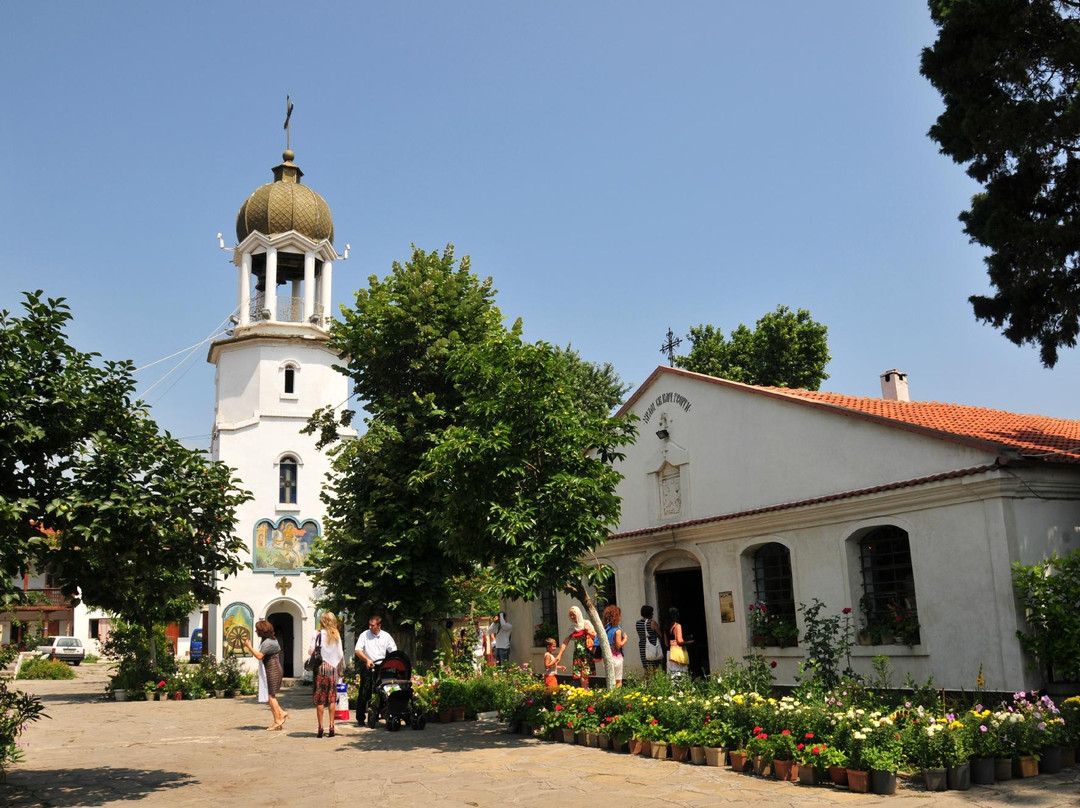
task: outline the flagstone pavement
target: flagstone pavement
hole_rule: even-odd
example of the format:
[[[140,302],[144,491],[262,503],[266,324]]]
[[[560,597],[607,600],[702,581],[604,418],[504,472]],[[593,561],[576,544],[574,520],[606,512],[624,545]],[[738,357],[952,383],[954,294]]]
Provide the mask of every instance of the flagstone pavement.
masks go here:
[[[742,805],[771,806],[983,806],[1080,806],[1080,768],[958,792],[928,793],[917,784],[903,784],[894,797],[855,794],[833,787],[806,787],[735,774],[728,770],[653,760],[510,735],[495,721],[429,725],[424,731],[358,728],[354,722],[340,722],[338,737],[318,739],[309,688],[283,690],[282,704],[291,714],[283,732],[266,732],[270,711],[252,698],[174,702],[112,702],[102,698],[108,670],[102,665],[83,664],[75,681],[18,683],[43,698],[49,717],[32,725],[22,739],[27,743],[25,760],[9,770],[6,783],[0,784],[0,805],[12,808],[88,806],[333,806],[376,805],[601,807]]]

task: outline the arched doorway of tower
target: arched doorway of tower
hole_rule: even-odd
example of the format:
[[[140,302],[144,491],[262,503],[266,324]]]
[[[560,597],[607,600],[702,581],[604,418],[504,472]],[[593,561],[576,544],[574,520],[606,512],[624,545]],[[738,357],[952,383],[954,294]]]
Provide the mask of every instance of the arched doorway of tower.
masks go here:
[[[266,619],[270,622],[274,629],[276,637],[281,647],[281,661],[284,676],[288,678],[296,677],[301,669],[298,661],[300,651],[305,649],[299,649],[298,645],[302,638],[303,617],[296,603],[288,600],[279,600],[269,605]]]
[[[684,639],[694,641],[688,646],[691,676],[707,676],[710,671],[708,647],[708,629],[701,566],[697,558],[688,553],[678,552],[655,558],[651,564],[655,585],[657,607],[655,617],[665,633],[665,640],[670,626],[669,610],[672,606],[679,610]]]

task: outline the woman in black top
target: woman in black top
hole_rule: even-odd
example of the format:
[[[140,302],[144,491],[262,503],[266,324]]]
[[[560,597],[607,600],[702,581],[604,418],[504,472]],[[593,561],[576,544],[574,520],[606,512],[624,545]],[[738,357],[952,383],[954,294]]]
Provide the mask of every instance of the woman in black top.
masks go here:
[[[663,662],[663,655],[657,660],[647,660],[646,655],[646,640],[660,644],[660,627],[653,618],[654,610],[651,605],[643,605],[640,610],[641,618],[635,623],[639,641],[639,654],[646,678],[650,677],[654,672],[660,668]]]

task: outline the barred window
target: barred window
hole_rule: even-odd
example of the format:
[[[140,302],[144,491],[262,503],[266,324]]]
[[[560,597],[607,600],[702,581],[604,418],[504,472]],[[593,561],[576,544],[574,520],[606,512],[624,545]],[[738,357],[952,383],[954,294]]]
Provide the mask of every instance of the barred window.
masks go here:
[[[764,616],[758,613],[757,630],[763,631],[758,641],[767,645],[795,645],[797,641],[796,611],[789,549],[780,543],[772,542],[761,547],[753,554],[754,579],[756,607],[759,611],[764,607]]]
[[[909,539],[907,531],[892,525],[873,529],[858,542],[863,582],[863,595],[860,603],[867,629],[875,644],[892,641],[912,645],[920,642],[918,615]]]
[[[555,590],[549,589],[543,592],[540,598],[541,622],[546,623],[558,624],[558,619]]]

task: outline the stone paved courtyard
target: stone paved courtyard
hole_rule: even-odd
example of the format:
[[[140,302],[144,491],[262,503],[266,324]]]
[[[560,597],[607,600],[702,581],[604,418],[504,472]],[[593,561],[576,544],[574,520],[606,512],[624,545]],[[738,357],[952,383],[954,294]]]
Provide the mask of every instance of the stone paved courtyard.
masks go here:
[[[285,690],[282,702],[291,715],[284,732],[266,732],[270,712],[253,699],[118,703],[101,699],[108,673],[103,665],[82,665],[76,681],[19,683],[43,697],[50,717],[33,725],[23,739],[29,742],[25,761],[11,769],[0,789],[0,805],[21,808],[33,806],[353,806],[382,805],[607,807],[743,805],[772,806],[1014,806],[1080,806],[1080,769],[961,792],[927,793],[915,785],[903,785],[894,798],[855,794],[831,787],[809,788],[735,774],[728,770],[651,760],[507,735],[500,724],[483,722],[431,726],[420,732],[404,729],[396,733],[342,724],[339,737],[317,739],[309,689]]]

